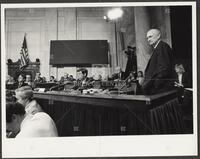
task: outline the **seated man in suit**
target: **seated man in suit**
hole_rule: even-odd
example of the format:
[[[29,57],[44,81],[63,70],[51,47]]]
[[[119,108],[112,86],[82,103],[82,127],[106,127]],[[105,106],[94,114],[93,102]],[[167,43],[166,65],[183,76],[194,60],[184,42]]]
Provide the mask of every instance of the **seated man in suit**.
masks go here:
[[[72,76],[74,75],[69,75],[69,76],[68,80],[71,81],[75,81],[74,77]]]
[[[50,78],[49,82],[52,83],[56,83],[57,82],[54,76],[50,76]]]
[[[26,78],[25,83],[31,87],[33,88],[34,86],[34,84],[31,79],[31,75],[26,75]]]
[[[7,103],[6,106],[6,125],[7,137],[11,137],[9,135],[12,133],[17,134],[16,138],[29,137],[57,137],[58,135],[56,126],[54,122],[48,114],[43,112],[39,112],[35,114],[26,114],[26,112],[23,105],[19,103]]]
[[[19,88],[27,85],[29,84],[25,83],[25,75],[24,74],[20,74],[18,77],[17,88]]]
[[[111,80],[124,80],[125,78],[125,72],[122,71],[121,67],[116,67],[115,70],[115,72],[110,79]]]
[[[12,76],[8,75],[7,74],[6,85],[6,89],[9,90],[13,90],[17,88],[18,86],[17,82],[15,82],[14,78]]]
[[[37,72],[34,80],[34,83],[43,83],[44,82],[42,76],[41,78],[41,73],[38,72],[38,74]]]
[[[185,71],[183,64],[179,63],[175,65],[175,73],[176,71],[174,86],[177,88],[179,101],[182,102],[185,95],[186,95],[187,98],[189,94],[190,97],[191,95],[191,93],[190,92],[185,90],[184,88],[192,88],[191,80],[191,76]]]
[[[9,75],[7,75],[6,85],[7,84],[14,84],[15,82],[13,77]]]
[[[176,87],[187,87],[191,88],[191,78],[190,80],[189,76],[185,71],[183,64],[179,63],[175,65],[175,73],[176,71],[175,79],[175,83],[174,83]]]
[[[66,72],[65,71],[63,78],[64,76],[64,81],[69,81],[69,74]]]
[[[140,85],[142,85],[142,84],[144,80],[143,72],[142,71],[138,71],[137,75],[137,79]]]
[[[164,92],[169,90],[173,88],[172,82],[173,62],[172,54],[172,50],[169,45],[161,40],[161,32],[157,29],[152,29],[147,32],[147,39],[150,45],[152,46],[153,52],[150,59],[149,60],[145,70],[144,81],[142,85],[143,94],[154,94]]]
[[[87,77],[88,75],[88,70],[84,68],[81,68],[77,70],[77,76],[78,78],[76,82],[74,87],[73,88],[73,89],[77,89],[81,90],[90,88],[92,87],[92,83],[90,82],[94,81],[92,79]]]
[[[60,84],[64,84],[64,76],[61,76],[60,80],[57,82]]]

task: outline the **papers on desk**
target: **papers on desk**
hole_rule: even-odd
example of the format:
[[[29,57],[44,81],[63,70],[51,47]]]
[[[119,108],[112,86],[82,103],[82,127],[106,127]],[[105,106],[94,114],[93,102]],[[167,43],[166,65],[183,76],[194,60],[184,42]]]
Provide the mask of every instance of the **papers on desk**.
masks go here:
[[[89,89],[83,90],[83,94],[94,94],[102,92],[102,89],[97,89],[91,88],[93,89]]]

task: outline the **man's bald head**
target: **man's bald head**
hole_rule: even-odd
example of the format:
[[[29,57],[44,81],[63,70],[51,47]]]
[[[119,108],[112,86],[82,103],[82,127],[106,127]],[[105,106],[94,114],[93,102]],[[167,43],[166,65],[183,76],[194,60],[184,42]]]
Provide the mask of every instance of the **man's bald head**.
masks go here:
[[[156,29],[150,29],[147,33],[147,39],[150,45],[155,46],[160,39],[161,38],[161,34],[160,30]]]

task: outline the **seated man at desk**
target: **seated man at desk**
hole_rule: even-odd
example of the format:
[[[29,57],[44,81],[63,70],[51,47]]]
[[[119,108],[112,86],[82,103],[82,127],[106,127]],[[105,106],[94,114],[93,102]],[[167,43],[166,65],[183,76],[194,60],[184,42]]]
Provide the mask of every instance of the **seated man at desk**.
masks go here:
[[[183,88],[191,88],[191,81],[190,77],[185,70],[183,64],[179,63],[178,62],[175,66],[175,73],[176,71],[175,79],[175,83],[174,83],[176,87]]]
[[[191,78],[191,74],[190,76],[185,70],[183,64],[179,63],[178,62],[175,66],[175,72],[176,72],[174,85],[176,88],[178,92],[179,101],[182,102],[183,99],[185,95],[189,95],[189,93],[191,97],[191,93],[190,92],[192,91],[188,91],[193,89],[192,88],[191,80],[192,82]],[[187,90],[185,89],[189,89]]]
[[[142,84],[144,80],[143,72],[142,71],[138,71],[137,75],[137,79],[140,85],[142,85]]]
[[[7,137],[9,138],[11,133],[17,134],[16,138],[29,137],[57,137],[58,135],[56,126],[54,122],[51,118],[47,113],[41,112],[34,114],[26,114],[24,107],[22,104],[13,102],[14,103],[10,103],[6,104],[6,125]]]
[[[115,72],[110,79],[111,80],[124,80],[125,78],[125,72],[122,71],[121,67],[116,67],[115,70]]]
[[[56,83],[57,82],[54,76],[50,76],[49,84],[50,83]]]
[[[69,76],[68,80],[71,81],[75,81],[77,79],[74,79],[73,75],[69,75]]]
[[[11,90],[13,90],[17,88],[18,87],[17,82],[15,82],[14,78],[12,76],[8,75],[7,74],[6,85],[6,89]]]
[[[7,75],[6,85],[7,84],[14,84],[15,82],[13,77],[9,75]]]
[[[27,85],[29,84],[25,83],[25,78],[26,78],[24,74],[20,74],[18,77],[17,88],[19,88]]]
[[[42,76],[41,78],[41,73],[38,72],[38,74],[37,72],[34,80],[34,83],[43,83],[44,82]]]
[[[26,78],[25,83],[31,87],[34,88],[34,84],[31,79],[31,75],[26,75]]]
[[[75,87],[74,85],[73,89],[77,89],[81,90],[89,88],[93,87],[92,86],[91,82],[94,81],[90,78],[86,76],[88,76],[88,70],[84,68],[81,68],[77,70],[77,76],[78,78],[76,82],[75,83]]]

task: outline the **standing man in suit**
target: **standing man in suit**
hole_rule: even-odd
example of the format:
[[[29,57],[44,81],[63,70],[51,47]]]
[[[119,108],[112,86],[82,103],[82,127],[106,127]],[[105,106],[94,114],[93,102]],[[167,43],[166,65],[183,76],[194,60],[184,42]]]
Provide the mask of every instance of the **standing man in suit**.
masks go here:
[[[172,78],[173,67],[172,50],[169,45],[161,40],[161,34],[159,30],[157,29],[152,29],[147,32],[147,37],[148,43],[152,46],[153,52],[146,67],[145,72],[145,78],[142,87],[144,94],[154,94],[162,92],[169,90],[172,86],[171,80]]]

